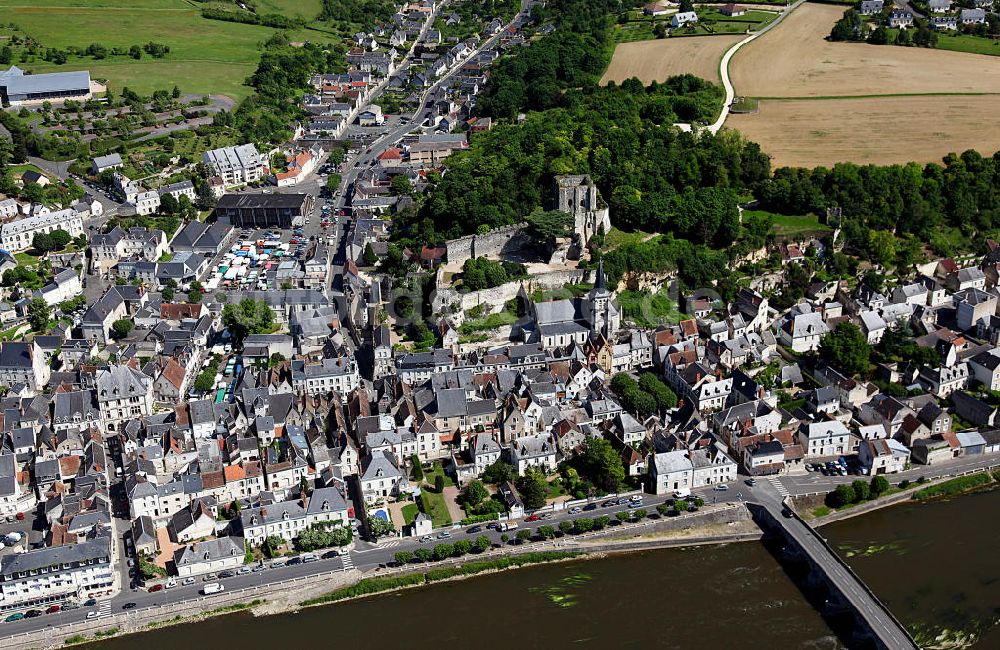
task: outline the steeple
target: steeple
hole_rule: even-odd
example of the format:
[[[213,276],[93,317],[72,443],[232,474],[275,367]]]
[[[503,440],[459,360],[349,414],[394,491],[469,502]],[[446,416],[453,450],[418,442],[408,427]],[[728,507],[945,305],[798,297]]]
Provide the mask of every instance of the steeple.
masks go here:
[[[594,289],[596,291],[607,291],[607,286],[605,273],[603,267],[603,260],[600,259],[596,275]]]

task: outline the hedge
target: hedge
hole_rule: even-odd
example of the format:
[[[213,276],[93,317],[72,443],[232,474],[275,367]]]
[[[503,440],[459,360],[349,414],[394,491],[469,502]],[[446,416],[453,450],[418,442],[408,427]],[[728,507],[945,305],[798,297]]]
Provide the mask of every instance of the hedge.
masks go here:
[[[955,495],[993,482],[993,478],[989,473],[983,472],[975,474],[959,477],[916,491],[913,495],[913,499],[918,500],[925,500],[935,498]]]

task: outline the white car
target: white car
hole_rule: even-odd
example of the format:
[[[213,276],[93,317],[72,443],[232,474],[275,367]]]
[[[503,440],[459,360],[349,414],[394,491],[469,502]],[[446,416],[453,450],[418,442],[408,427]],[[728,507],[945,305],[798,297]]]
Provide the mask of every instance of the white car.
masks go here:
[[[91,611],[87,613],[86,618],[88,620],[94,619],[98,617],[100,612],[96,611]]]
[[[195,579],[192,577],[187,577],[182,580],[180,584],[186,586],[190,585],[195,583]]]
[[[171,576],[164,584],[164,588],[166,589],[170,589],[174,588],[178,585],[177,581],[173,578]]]

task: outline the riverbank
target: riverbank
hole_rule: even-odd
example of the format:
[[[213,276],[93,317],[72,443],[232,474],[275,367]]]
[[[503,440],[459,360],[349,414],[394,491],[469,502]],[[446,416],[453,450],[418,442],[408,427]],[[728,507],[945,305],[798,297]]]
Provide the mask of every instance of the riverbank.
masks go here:
[[[825,495],[812,495],[804,497],[792,497],[792,503],[797,512],[813,526],[817,528],[836,522],[845,520],[886,508],[903,504],[943,499],[979,491],[1000,489],[1000,469],[994,466],[957,476],[949,476],[922,482],[914,482],[901,489],[894,485],[892,493],[878,498],[835,510],[825,506]],[[828,513],[820,515],[815,514],[818,509],[827,509]]]
[[[457,580],[547,563],[597,559],[611,555],[706,544],[719,544],[760,539],[760,531],[753,532],[751,518],[744,504],[705,506],[701,511],[677,517],[662,517],[579,535],[567,536],[551,541],[522,543],[461,558],[389,569],[336,571],[253,587],[150,608],[130,611],[0,639],[5,650],[49,649],[90,642],[204,620],[242,611],[257,617],[271,616],[380,593]],[[329,600],[329,596],[360,584],[366,580],[386,581],[387,588],[365,593],[360,592]]]

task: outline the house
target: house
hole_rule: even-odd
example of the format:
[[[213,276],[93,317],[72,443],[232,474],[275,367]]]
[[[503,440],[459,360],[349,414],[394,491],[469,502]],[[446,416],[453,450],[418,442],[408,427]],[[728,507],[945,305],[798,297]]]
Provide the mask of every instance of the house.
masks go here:
[[[675,29],[691,24],[694,24],[698,22],[698,17],[695,11],[690,11],[688,12],[678,12],[673,15],[671,19],[671,27]]]
[[[124,163],[119,153],[113,153],[103,156],[97,156],[92,161],[91,171],[94,175],[98,175],[107,170],[110,170],[122,167]]]
[[[859,6],[859,14],[867,16],[878,14],[882,12],[884,4],[884,0],[863,0]]]
[[[245,554],[244,538],[227,536],[215,539],[197,542],[182,547],[175,552],[174,561],[178,577],[186,577],[235,569],[244,564]]]
[[[888,26],[891,28],[899,28],[904,29],[913,25],[913,15],[909,10],[900,8],[894,8],[891,13],[888,20]]]
[[[557,448],[552,439],[550,434],[544,433],[517,437],[511,444],[511,462],[518,474],[523,476],[528,468],[536,467],[547,473],[556,470],[556,454]]]
[[[655,494],[661,495],[681,491],[689,491],[692,486],[692,480],[693,466],[684,449],[667,452],[650,454],[649,459],[649,473],[651,485]]]
[[[927,8],[934,13],[945,13],[951,10],[952,0],[926,0]]]
[[[371,504],[392,497],[398,496],[402,490],[407,487],[408,483],[405,472],[401,471],[397,460],[390,452],[382,450],[371,454],[362,462],[362,471],[360,480],[365,502]]]
[[[963,25],[974,24],[981,24],[986,22],[986,11],[981,8],[975,8],[971,9],[962,9],[959,16],[959,20]]]
[[[719,10],[722,15],[733,17],[744,16],[747,12],[747,8],[734,4],[727,4],[722,6]]]
[[[858,460],[869,475],[892,474],[904,471],[907,467],[910,457],[910,451],[901,442],[891,439],[879,439],[863,441],[859,446]]]
[[[102,419],[109,431],[116,431],[119,424],[139,417],[152,415],[153,406],[153,382],[151,378],[132,367],[120,365],[113,365],[99,369],[94,376],[95,393]]]
[[[795,352],[800,353],[812,351],[818,349],[823,336],[830,332],[830,328],[823,319],[822,314],[810,311],[805,313],[792,314],[781,326],[778,332],[781,343]]]
[[[52,211],[7,222],[0,227],[0,248],[11,253],[25,250],[31,247],[33,239],[36,234],[47,234],[57,230],[64,230],[72,237],[77,237],[83,234],[83,215],[72,208],[62,210]]]
[[[40,392],[48,383],[51,373],[50,367],[36,341],[29,342],[21,341],[10,341],[0,343],[0,384],[9,387],[24,383],[32,392]]]
[[[113,538],[109,536],[90,539],[74,544],[65,544],[4,555],[0,560],[0,602],[5,610],[35,606],[44,607],[51,603],[73,598],[88,598],[110,594],[114,588],[116,580],[116,568],[110,542]]]
[[[1000,391],[1000,349],[995,349],[982,352],[968,360],[969,368],[974,378],[988,389],[992,391]]]
[[[668,14],[669,10],[665,3],[651,3],[643,6],[643,14],[647,16],[662,16]]]
[[[850,434],[846,426],[837,420],[818,422],[805,422],[799,429],[797,435],[799,442],[802,446],[806,457],[828,457],[841,455],[851,452]]]
[[[264,174],[265,162],[253,144],[240,145],[220,148],[206,152],[203,156],[203,162],[209,165],[222,180],[226,187],[232,187],[251,183],[261,180]]]
[[[949,30],[958,30],[958,16],[933,16],[928,19],[928,23],[931,28],[940,30],[944,29]]]

